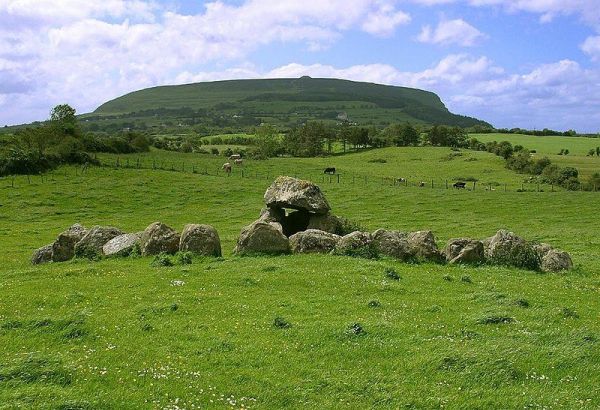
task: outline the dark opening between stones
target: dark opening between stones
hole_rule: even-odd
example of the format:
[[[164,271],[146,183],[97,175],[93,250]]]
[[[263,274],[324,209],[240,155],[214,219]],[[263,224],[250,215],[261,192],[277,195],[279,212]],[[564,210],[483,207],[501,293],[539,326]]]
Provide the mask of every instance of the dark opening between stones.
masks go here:
[[[286,214],[282,223],[283,232],[285,236],[289,237],[294,234],[300,232],[307,230],[309,223],[311,215],[309,212],[302,210],[286,210]]]

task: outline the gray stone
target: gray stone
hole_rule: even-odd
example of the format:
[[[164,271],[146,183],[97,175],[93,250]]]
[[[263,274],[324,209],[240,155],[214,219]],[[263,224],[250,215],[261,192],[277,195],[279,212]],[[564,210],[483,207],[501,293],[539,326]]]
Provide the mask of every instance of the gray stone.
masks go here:
[[[52,260],[55,262],[63,262],[72,259],[75,255],[75,245],[86,235],[87,231],[81,224],[75,224],[60,234],[52,245]]]
[[[335,234],[319,230],[311,229],[305,231],[296,233],[289,238],[292,253],[328,253],[334,250],[341,237]]]
[[[452,264],[480,264],[485,262],[485,256],[483,242],[481,241],[467,238],[450,239],[443,252],[447,261]]]
[[[289,253],[290,250],[288,238],[284,235],[281,224],[274,222],[266,222],[258,220],[242,229],[234,253],[239,255],[264,254],[282,254]]]
[[[160,222],[154,222],[145,229],[141,236],[140,243],[141,252],[143,256],[156,255],[164,252],[170,254],[174,254],[179,250],[180,236],[174,229]]]
[[[561,251],[555,249],[551,249],[546,253],[542,259],[541,263],[541,267],[542,271],[547,272],[558,272],[572,269],[573,265],[572,260],[570,256],[567,252]]]
[[[258,220],[269,223],[272,222],[283,224],[285,219],[286,215],[284,210],[280,208],[272,208],[266,207],[262,209]]]
[[[538,252],[534,249],[532,245],[522,238],[506,230],[499,230],[494,236],[485,240],[484,245],[485,256],[488,262],[494,264],[504,265],[527,269],[536,270],[540,268],[541,261]]]
[[[312,214],[309,219],[308,229],[312,229],[324,231],[333,234],[340,234],[342,229],[342,220],[334,215],[328,214],[322,215]]]
[[[400,231],[391,231],[380,229],[373,233],[373,242],[378,252],[383,255],[405,261],[411,259],[413,255],[412,250],[408,241],[408,234]]]
[[[412,256],[420,260],[437,262],[441,262],[443,258],[436,244],[434,234],[430,231],[416,231],[408,234],[407,238]]]
[[[115,237],[109,241],[103,246],[102,251],[105,256],[114,257],[124,257],[130,255],[135,246],[140,244],[141,233],[130,233],[128,234],[123,234]]]
[[[343,255],[360,256],[365,256],[369,257],[376,256],[374,253],[376,252],[373,245],[373,239],[371,234],[367,232],[355,231],[340,238],[335,249],[335,253]]]
[[[185,226],[180,239],[179,250],[191,252],[198,255],[211,256],[219,257],[222,253],[220,239],[218,233],[215,228],[209,225],[189,224]]]
[[[532,245],[532,246],[534,250],[537,254],[541,261],[544,257],[545,257],[547,253],[554,249],[551,245],[544,243],[540,243],[542,244],[536,244]]]
[[[277,178],[267,190],[264,196],[265,204],[270,208],[284,208],[302,210],[317,214],[327,214],[330,209],[328,202],[318,186],[311,182],[289,177],[282,176]]]
[[[119,229],[114,227],[94,226],[85,235],[75,246],[75,255],[78,257],[95,257],[103,254],[103,246],[112,239],[124,233]]]
[[[49,244],[36,250],[33,254],[31,260],[32,264],[36,265],[39,264],[47,263],[52,261],[53,248],[53,244]]]

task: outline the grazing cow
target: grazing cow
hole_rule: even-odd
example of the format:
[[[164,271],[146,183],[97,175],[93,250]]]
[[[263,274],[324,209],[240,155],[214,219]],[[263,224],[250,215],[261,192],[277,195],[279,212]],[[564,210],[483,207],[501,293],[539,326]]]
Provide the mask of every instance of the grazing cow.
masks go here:
[[[231,174],[232,170],[232,167],[230,163],[229,162],[224,164],[223,164],[222,168],[227,174]]]
[[[233,161],[241,159],[241,155],[239,154],[232,154],[229,158],[230,161]]]
[[[457,189],[465,189],[466,187],[466,183],[464,182],[457,182],[453,184],[453,187]]]
[[[396,178],[396,183],[401,184],[406,182],[406,179],[404,178]]]
[[[425,187],[425,182],[420,182],[419,185],[419,187]]]
[[[325,174],[334,175],[336,172],[336,168],[332,167],[327,167],[329,168],[325,168],[324,173]]]
[[[239,165],[241,166],[243,165],[243,161],[240,157],[239,159],[235,159],[234,162],[235,165]]]

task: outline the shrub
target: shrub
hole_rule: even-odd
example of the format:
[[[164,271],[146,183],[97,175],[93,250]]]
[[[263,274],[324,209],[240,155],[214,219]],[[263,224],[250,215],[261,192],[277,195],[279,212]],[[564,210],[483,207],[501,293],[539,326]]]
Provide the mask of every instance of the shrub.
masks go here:
[[[373,308],[377,308],[381,306],[381,303],[377,300],[372,300],[367,303],[368,307]]]
[[[290,323],[285,319],[281,317],[277,317],[274,319],[273,326],[280,329],[287,329],[291,327],[291,323]]]
[[[343,217],[338,217],[340,223],[336,230],[336,234],[343,236],[351,233],[357,231],[364,231],[363,227],[357,223]]]
[[[473,283],[473,282],[470,276],[466,275],[463,275],[461,278],[461,282],[466,283]]]
[[[386,278],[393,280],[400,280],[400,276],[393,267],[389,267],[385,269],[384,273]]]
[[[520,307],[527,308],[531,305],[530,304],[529,301],[523,298],[520,298],[515,300],[515,304]]]
[[[346,329],[346,334],[351,335],[362,335],[366,333],[364,329],[360,323],[354,323],[349,325]]]
[[[174,264],[171,258],[167,253],[161,252],[160,254],[156,255],[151,263],[151,266],[156,267],[167,267],[174,266]]]
[[[479,324],[505,324],[512,323],[516,320],[514,318],[506,315],[487,315],[477,320],[478,325]]]
[[[376,159],[372,159],[367,162],[371,163],[387,163],[387,160],[386,159],[378,158],[374,158]]]
[[[536,271],[540,269],[541,261],[539,255],[532,247],[527,244],[522,246],[520,245],[509,247],[504,247],[497,250],[492,258],[490,258],[490,263],[492,264],[517,267],[518,268],[532,270]]]
[[[174,258],[174,263],[177,265],[187,265],[192,264],[192,262],[193,256],[191,252],[185,252],[179,251],[181,252],[177,252]]]
[[[212,149],[211,147],[211,154],[215,155],[219,155],[219,151],[218,149],[213,147]]]

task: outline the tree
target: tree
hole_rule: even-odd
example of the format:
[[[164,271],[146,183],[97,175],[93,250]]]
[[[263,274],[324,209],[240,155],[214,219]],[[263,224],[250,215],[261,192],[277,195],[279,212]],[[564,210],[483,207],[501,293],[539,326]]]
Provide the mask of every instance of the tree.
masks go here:
[[[323,149],[324,141],[333,131],[321,122],[307,122],[307,123],[294,129],[284,136],[284,146],[287,151],[294,156],[307,157],[312,157],[322,155],[324,150]]]
[[[274,126],[267,124],[263,124],[256,129],[256,145],[258,153],[262,156],[266,158],[275,156],[280,148],[279,136]]]
[[[50,125],[59,133],[64,135],[79,136],[79,129],[76,114],[76,110],[67,104],[62,104],[54,107],[51,111],[49,121],[50,119]]]

